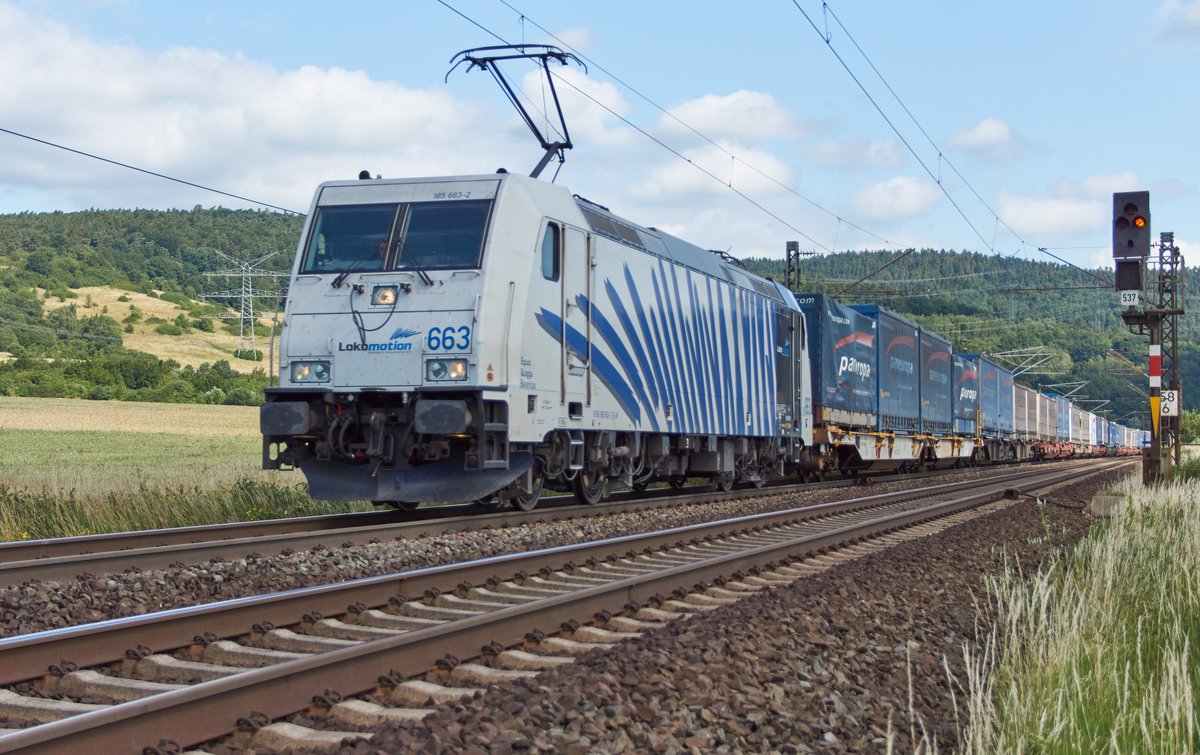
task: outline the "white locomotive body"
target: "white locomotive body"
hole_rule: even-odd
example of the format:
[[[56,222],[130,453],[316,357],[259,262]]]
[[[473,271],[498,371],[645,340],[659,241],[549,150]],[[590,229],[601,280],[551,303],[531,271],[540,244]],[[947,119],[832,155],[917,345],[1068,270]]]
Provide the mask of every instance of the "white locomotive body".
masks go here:
[[[640,488],[658,478],[678,483],[690,476],[710,477],[720,487],[789,472],[807,460],[812,438],[810,379],[803,318],[790,292],[709,252],[655,229],[634,225],[556,185],[510,173],[466,177],[332,182],[320,186],[300,240],[281,337],[280,385],[269,390],[261,415],[265,468],[300,467],[317,499],[364,499],[404,506],[423,501],[498,498],[526,509],[535,504],[543,484],[573,491],[589,503],[604,498],[611,482]]]

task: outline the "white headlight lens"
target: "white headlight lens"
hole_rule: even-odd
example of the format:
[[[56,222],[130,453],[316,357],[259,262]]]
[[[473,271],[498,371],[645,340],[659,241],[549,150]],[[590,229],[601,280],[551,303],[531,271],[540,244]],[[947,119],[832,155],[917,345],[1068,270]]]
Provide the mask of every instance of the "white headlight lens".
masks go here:
[[[328,361],[302,361],[291,363],[291,379],[293,383],[324,383],[330,380],[330,366]]]
[[[468,375],[467,361],[463,359],[434,359],[426,361],[426,379],[433,382],[448,381],[459,381],[466,380]]]
[[[383,305],[387,306],[394,305],[397,301],[398,293],[397,286],[377,286],[373,289],[372,300],[372,305]]]

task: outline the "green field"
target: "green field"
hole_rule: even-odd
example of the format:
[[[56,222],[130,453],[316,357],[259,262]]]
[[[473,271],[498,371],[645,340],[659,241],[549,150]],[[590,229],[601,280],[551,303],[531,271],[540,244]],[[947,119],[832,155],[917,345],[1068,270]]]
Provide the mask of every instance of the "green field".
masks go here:
[[[262,472],[257,408],[251,407],[164,404],[0,397],[0,524],[0,540],[13,540],[370,509],[369,504],[328,504],[310,500],[298,472]]]

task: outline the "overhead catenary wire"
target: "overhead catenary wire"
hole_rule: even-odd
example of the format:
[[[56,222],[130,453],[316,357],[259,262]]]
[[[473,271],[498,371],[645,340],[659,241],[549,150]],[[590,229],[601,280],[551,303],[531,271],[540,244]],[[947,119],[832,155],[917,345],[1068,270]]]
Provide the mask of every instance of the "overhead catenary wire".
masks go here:
[[[826,1],[822,3],[822,13],[832,16],[847,38],[924,137],[937,152],[939,166],[944,162],[971,192],[997,223],[1003,226],[1024,245],[1029,245],[1061,262],[1076,268],[1111,287],[1114,281],[1105,279],[1048,251],[1048,247],[1035,245],[1027,241],[998,214],[942,151],[852,35]],[[832,38],[827,29],[823,33],[797,0],[792,0],[793,4],[809,23],[877,111],[921,166],[935,182],[963,219],[990,251],[994,251],[994,246],[986,240],[945,188],[940,175],[935,176],[930,169],[884,111],[832,44]]]
[[[837,220],[839,224],[844,224],[889,246],[895,246],[895,243],[873,232],[827,208],[814,200],[755,166],[665,108],[633,86],[547,29],[505,0],[499,2],[518,14],[523,24],[526,20],[561,45],[571,51],[590,65],[603,73],[670,119],[729,157],[734,162],[743,166],[789,193]]]
[[[176,177],[143,168],[57,143],[42,139],[6,128],[0,127],[1,132],[75,154],[184,185],[247,202],[256,205],[303,217],[306,213],[300,212],[258,200],[200,184]]]
[[[788,229],[827,252],[833,252],[831,248],[815,239],[811,236],[742,191],[733,186],[723,178],[708,170],[614,110],[577,86],[567,78],[550,69],[550,74],[559,82],[569,87],[588,100],[676,157],[686,162],[694,168],[720,184]],[[440,4],[503,43],[510,44],[506,39],[485,27],[444,0],[437,0]]]

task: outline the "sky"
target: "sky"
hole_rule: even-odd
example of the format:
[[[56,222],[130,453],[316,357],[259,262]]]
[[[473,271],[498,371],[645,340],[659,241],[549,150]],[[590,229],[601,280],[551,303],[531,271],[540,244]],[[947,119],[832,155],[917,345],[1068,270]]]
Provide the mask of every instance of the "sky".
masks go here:
[[[1111,265],[1112,192],[1150,190],[1153,235],[1171,230],[1185,256],[1200,247],[1197,79],[1200,75],[1200,0],[979,3],[790,0],[572,3],[559,0],[396,0],[341,3],[263,0],[0,0],[0,212],[127,208],[256,207],[248,202],[106,163],[8,133],[14,132],[274,206],[306,213],[316,184],[368,171],[388,178],[531,171],[543,152],[488,73],[449,65],[460,50],[504,43],[555,44],[587,64],[553,67],[574,149],[542,175],[637,222],[734,255],[782,257],[787,240],[819,253],[908,247],[965,250],[1089,266]],[[549,93],[537,68],[521,60],[504,66],[541,124]]]

